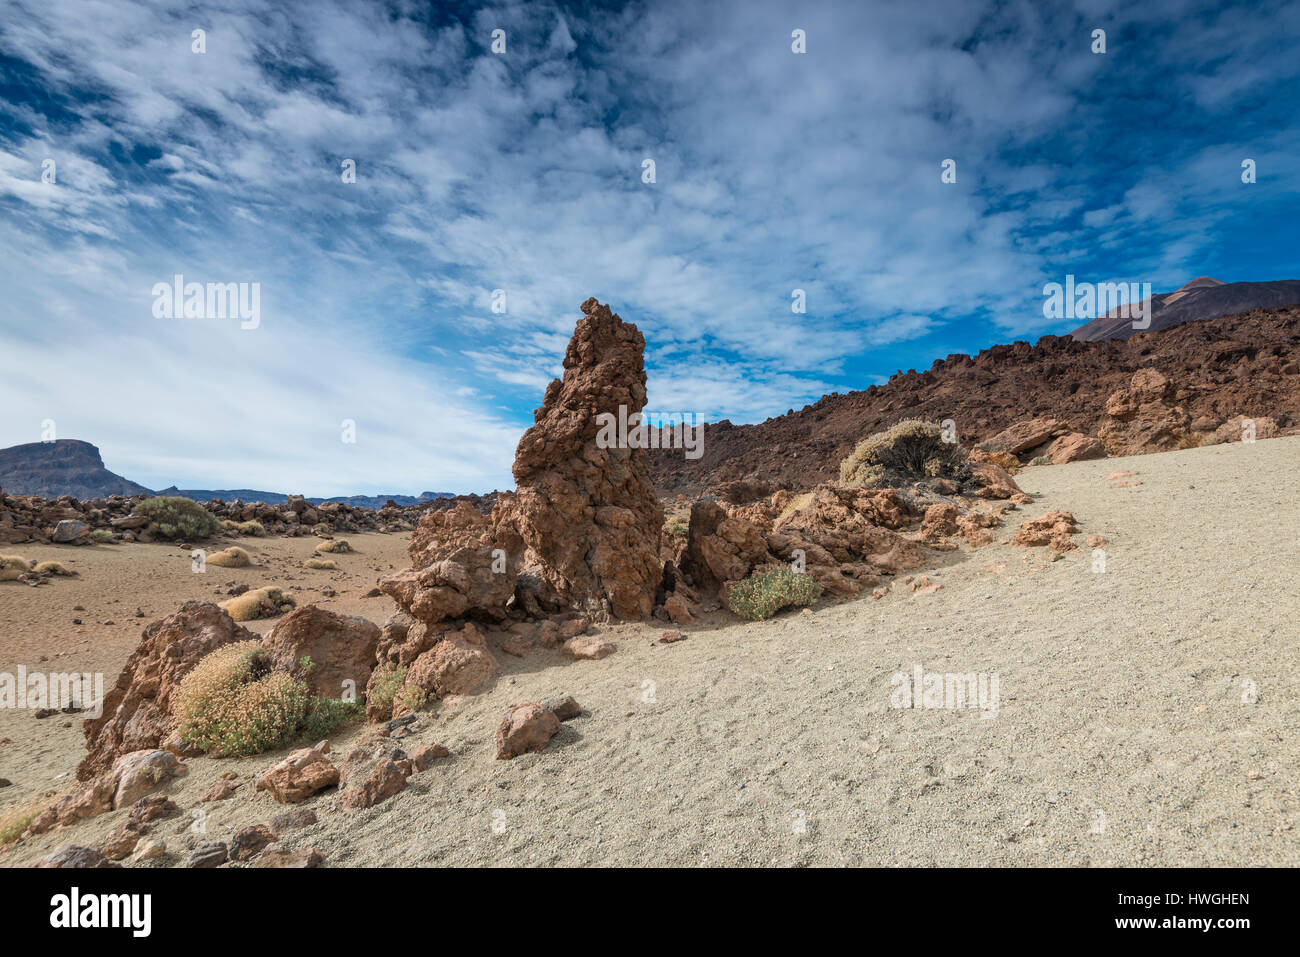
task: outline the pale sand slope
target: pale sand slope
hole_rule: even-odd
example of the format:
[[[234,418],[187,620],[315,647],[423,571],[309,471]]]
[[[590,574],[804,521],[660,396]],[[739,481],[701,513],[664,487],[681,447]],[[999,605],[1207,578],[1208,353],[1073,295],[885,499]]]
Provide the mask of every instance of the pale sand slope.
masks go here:
[[[1014,523],[1062,507],[1081,520],[1080,549],[1048,564],[1045,551],[998,544],[956,555],[930,578],[944,586],[935,594],[896,593],[760,623],[693,628],[686,642],[652,646],[662,628],[637,625],[606,629],[619,651],[602,661],[563,664],[549,651],[503,661],[504,673],[491,691],[426,715],[403,747],[440,740],[454,751],[395,798],[365,812],[340,812],[331,793],[308,802],[322,820],[285,838],[286,847],[318,846],[331,864],[671,864],[1300,865],[1297,819],[1300,742],[1296,509],[1300,436],[1256,443],[1026,470],[1017,480],[1040,500],[1008,516]],[[989,720],[972,711],[892,709],[890,677],[917,664],[933,671],[998,673],[1001,710]],[[588,712],[568,724],[546,752],[495,761],[492,733],[510,703],[573,693]],[[266,821],[282,807],[244,786],[231,801],[209,807],[208,839],[228,837],[236,827]],[[273,755],[243,761],[198,760],[172,795],[186,810],[223,770],[249,774],[270,765]],[[116,824],[120,811],[21,847],[9,860],[31,860],[66,842],[93,844]],[[1093,573],[1087,534],[1108,537],[1106,572]],[[1136,469],[1140,488],[1110,489],[1104,477],[1115,469]],[[189,820],[165,822],[157,833],[179,850]],[[1255,704],[1242,703],[1246,678],[1259,689]],[[359,731],[334,742],[340,753]]]

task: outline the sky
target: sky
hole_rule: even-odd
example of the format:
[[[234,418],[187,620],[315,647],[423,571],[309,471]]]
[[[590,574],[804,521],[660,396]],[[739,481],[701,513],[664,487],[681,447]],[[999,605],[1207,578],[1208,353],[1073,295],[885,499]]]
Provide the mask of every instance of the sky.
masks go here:
[[[99,445],[109,468],[151,488],[250,488],[321,495],[510,489],[514,447],[560,365],[583,300],[595,295],[645,334],[650,409],[746,424],[1001,342],[1064,333],[1082,322],[1043,317],[1045,282],[1140,281],[1167,292],[1202,274],[1229,281],[1299,278],[1300,226],[1300,4],[1148,2],[801,2],[665,0],[623,5],[226,2],[205,4],[0,0],[0,447],[58,437]],[[158,285],[184,282],[257,284],[257,323],[216,315],[160,316]],[[1245,159],[1255,161],[1255,183],[1241,181]]]

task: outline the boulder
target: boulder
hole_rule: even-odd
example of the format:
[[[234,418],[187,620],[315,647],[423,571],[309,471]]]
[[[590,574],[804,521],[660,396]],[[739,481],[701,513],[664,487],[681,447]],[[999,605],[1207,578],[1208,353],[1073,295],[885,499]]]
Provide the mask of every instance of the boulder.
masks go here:
[[[1221,442],[1242,442],[1250,433],[1249,425],[1254,424],[1253,437],[1258,440],[1276,437],[1281,433],[1277,423],[1273,418],[1266,416],[1249,417],[1238,415],[1228,420],[1214,430],[1214,436]]]
[[[410,666],[404,687],[432,698],[473,693],[488,684],[497,673],[498,663],[488,648],[483,634],[470,622],[458,631],[449,632],[428,651],[421,654]],[[405,712],[395,701],[393,717],[399,717]]]
[[[598,660],[611,654],[616,650],[613,643],[596,637],[583,637],[570,638],[560,648],[561,652],[565,657],[576,660]]]
[[[177,613],[149,625],[114,686],[105,696],[101,717],[85,720],[83,727],[89,753],[79,764],[76,777],[84,782],[109,769],[120,755],[138,750],[158,748],[167,737],[172,725],[171,698],[179,683],[202,658],[215,649],[229,643],[257,639],[257,635],[235,623],[225,611],[211,603],[187,602]]]
[[[263,641],[263,646],[277,669],[288,671],[305,681],[314,694],[326,698],[339,699],[348,690],[356,692],[365,688],[375,665],[380,633],[379,627],[362,617],[340,615],[326,609],[310,605],[295,610],[278,621]]]
[[[89,527],[85,522],[77,520],[61,520],[57,524],[50,539],[55,543],[72,543],[85,538],[89,531]]]
[[[354,780],[361,775],[354,775],[347,788],[340,792],[338,799],[340,806],[352,809],[360,809],[372,806],[395,795],[405,789],[408,779],[415,769],[410,759],[404,756],[396,757],[390,755],[379,758],[374,764],[371,773],[362,780]],[[403,754],[397,750],[396,755]]]
[[[290,850],[273,847],[262,852],[254,863],[254,867],[291,869],[300,868],[313,868],[319,866],[323,861],[323,856],[317,848],[308,848],[296,850]]]
[[[234,834],[230,847],[229,856],[231,860],[245,862],[251,859],[276,840],[276,835],[267,825],[253,825],[242,828]]]
[[[108,868],[120,866],[105,858],[99,851],[82,846],[68,845],[43,858],[37,866],[38,869],[46,869],[73,868],[77,869],[94,868]]]
[[[1100,439],[1080,433],[1073,432],[1054,439],[1045,453],[1054,465],[1065,464],[1070,462],[1102,458],[1106,456],[1106,447]]]
[[[1021,530],[1012,538],[1012,544],[1023,546],[1036,546],[1049,545],[1053,552],[1062,553],[1077,548],[1071,537],[1077,532],[1077,524],[1071,513],[1058,510],[1053,510],[1037,518],[1022,523]]]
[[[334,786],[339,783],[339,771],[326,757],[329,747],[327,742],[322,741],[312,748],[299,749],[264,772],[257,781],[256,790],[266,790],[279,803],[296,803],[304,800],[321,790]]]
[[[992,453],[1003,453],[1015,456],[1035,448],[1057,436],[1069,432],[1069,427],[1059,420],[1051,418],[1035,418],[1030,420],[1019,422],[1000,432],[991,438],[979,444],[981,450]]]
[[[543,750],[553,736],[561,730],[560,720],[554,713],[535,702],[527,702],[514,705],[508,710],[496,733],[497,759],[509,759],[527,752]]]

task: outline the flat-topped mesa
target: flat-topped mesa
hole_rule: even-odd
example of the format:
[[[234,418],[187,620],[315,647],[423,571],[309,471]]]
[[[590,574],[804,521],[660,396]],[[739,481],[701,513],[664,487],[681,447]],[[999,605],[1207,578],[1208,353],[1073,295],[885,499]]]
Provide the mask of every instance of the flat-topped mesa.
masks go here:
[[[533,424],[519,441],[513,471],[519,491],[501,502],[499,521],[514,528],[524,543],[523,580],[537,586],[537,599],[544,608],[578,607],[593,612],[607,611],[619,618],[638,619],[650,616],[663,570],[658,549],[663,517],[650,480],[647,451],[622,440],[610,441],[608,423],[632,421],[645,407],[644,339],[636,326],[623,320],[592,297],[581,305],[584,317],[578,322],[565,354],[563,379],[551,381]]]

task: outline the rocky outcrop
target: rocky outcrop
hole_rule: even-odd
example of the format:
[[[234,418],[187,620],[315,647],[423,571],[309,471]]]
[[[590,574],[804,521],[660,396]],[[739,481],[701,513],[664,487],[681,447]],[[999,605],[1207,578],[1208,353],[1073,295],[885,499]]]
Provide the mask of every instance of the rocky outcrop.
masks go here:
[[[28,827],[30,833],[37,834],[46,832],[57,826],[68,826],[82,820],[135,804],[185,770],[173,753],[161,750],[142,750],[123,755],[117,759],[111,769],[100,774],[63,797],[32,820]],[[131,818],[139,823],[149,819],[144,813],[134,814]],[[147,805],[140,804],[141,809],[147,809]]]
[[[1098,430],[1098,436],[1111,455],[1127,455],[1170,450],[1182,447],[1191,431],[1191,416],[1180,406],[1174,404],[1176,390],[1166,375],[1153,368],[1143,368],[1133,373],[1127,386],[1112,393],[1106,401],[1105,408],[1107,419]]]
[[[292,612],[279,620],[263,641],[263,648],[269,655],[275,668],[289,672],[304,681],[313,693],[324,698],[339,699],[348,691],[358,693],[365,689],[375,664],[380,635],[379,627],[361,617],[340,615],[320,607],[306,606]]]
[[[1054,438],[1069,433],[1070,429],[1065,423],[1053,418],[1035,418],[1017,423],[980,444],[981,449],[988,452],[1000,452],[1015,456],[1022,454],[1045,444]]]
[[[1106,447],[1100,439],[1080,433],[1069,433],[1054,440],[1044,453],[1053,464],[1065,464],[1071,462],[1102,458],[1106,456]]]
[[[659,540],[663,518],[649,476],[645,437],[650,433],[637,427],[645,402],[644,340],[640,332],[594,299],[587,299],[564,358],[564,377],[550,383],[533,425],[520,440],[513,469],[518,488],[515,496],[501,498],[499,522],[516,530],[524,545],[523,568],[541,584],[539,600],[552,610],[572,607],[625,619],[649,618],[660,579]]]
[[[225,611],[210,603],[186,602],[177,613],[149,625],[114,686],[104,698],[102,716],[83,722],[88,753],[77,769],[78,780],[86,781],[110,768],[121,754],[160,747],[172,729],[171,697],[181,681],[203,657],[219,647],[236,641],[257,640],[258,636],[235,623]]]
[[[1077,531],[1077,523],[1072,514],[1058,510],[1052,510],[1042,516],[1022,523],[1021,528],[1012,539],[1012,544],[1023,546],[1049,546],[1053,552],[1062,553],[1078,548],[1071,538]]]

